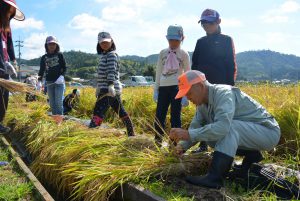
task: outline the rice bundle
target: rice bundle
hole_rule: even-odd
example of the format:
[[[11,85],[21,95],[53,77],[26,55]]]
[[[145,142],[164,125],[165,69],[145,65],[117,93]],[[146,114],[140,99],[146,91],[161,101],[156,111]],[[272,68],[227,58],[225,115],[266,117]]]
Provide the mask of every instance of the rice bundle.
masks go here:
[[[12,126],[15,133],[26,139],[27,147],[34,159],[31,167],[35,174],[42,180],[46,181],[61,192],[69,192],[73,200],[94,200],[101,201],[107,200],[117,187],[127,182],[133,182],[138,183],[142,181],[146,181],[150,178],[189,173],[196,168],[198,174],[205,170],[210,160],[209,156],[201,154],[196,157],[185,156],[180,158],[167,149],[161,149],[156,146],[152,136],[147,134],[129,138],[124,133],[117,129],[90,129],[73,121],[65,121],[58,125],[49,117],[45,115],[47,108],[43,102],[27,103],[28,108],[22,108],[22,112],[16,107],[10,107],[10,112],[8,116],[9,122],[13,122]]]
[[[36,93],[33,87],[27,84],[19,82],[11,81],[13,80],[8,80],[0,78],[0,87],[2,87],[9,91],[9,92],[14,93],[20,92],[23,93],[27,93],[25,92],[32,93]]]

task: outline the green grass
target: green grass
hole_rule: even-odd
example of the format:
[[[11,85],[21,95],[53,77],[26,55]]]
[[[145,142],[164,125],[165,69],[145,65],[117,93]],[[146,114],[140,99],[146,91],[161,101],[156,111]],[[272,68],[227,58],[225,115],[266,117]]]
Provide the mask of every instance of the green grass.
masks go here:
[[[7,151],[0,147],[0,161],[8,161],[11,163],[7,166],[1,166],[0,169],[0,199],[1,201],[28,200],[33,200],[31,196],[31,191],[32,193],[33,186],[25,180],[24,176],[23,176],[16,172],[12,169],[12,165],[14,162],[9,160]]]
[[[146,182],[142,182],[140,185],[149,190],[153,193],[163,198],[168,201],[194,201],[194,199],[190,197],[189,198],[185,189],[184,189],[178,192],[175,192],[172,185],[166,185],[160,180],[151,180],[153,181]]]

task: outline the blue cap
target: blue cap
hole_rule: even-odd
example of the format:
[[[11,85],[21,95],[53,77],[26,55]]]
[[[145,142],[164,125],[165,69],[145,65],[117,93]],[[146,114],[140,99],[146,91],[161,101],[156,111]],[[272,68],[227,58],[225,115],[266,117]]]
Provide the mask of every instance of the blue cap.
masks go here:
[[[182,41],[183,39],[183,30],[182,26],[175,24],[176,25],[171,25],[168,27],[167,34],[166,36],[167,40],[177,40]]]
[[[211,22],[215,22],[219,20],[220,16],[218,12],[212,9],[205,9],[202,13],[201,15],[201,19],[197,22],[199,23],[204,21]]]

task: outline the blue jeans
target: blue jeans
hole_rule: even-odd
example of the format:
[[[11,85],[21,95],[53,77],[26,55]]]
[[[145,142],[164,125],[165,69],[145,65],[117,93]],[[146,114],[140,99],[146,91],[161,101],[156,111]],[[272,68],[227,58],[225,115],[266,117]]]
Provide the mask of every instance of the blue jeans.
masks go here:
[[[63,84],[55,84],[54,82],[48,81],[47,82],[47,90],[49,98],[50,105],[52,112],[53,115],[63,115],[63,104],[65,85]]]
[[[159,87],[159,91],[158,98],[156,113],[155,126],[156,133],[155,137],[156,141],[161,141],[165,131],[164,132],[165,126],[165,122],[169,106],[171,105],[171,127],[174,128],[181,128],[181,107],[182,109],[181,100],[183,99],[175,99],[176,94],[177,95],[178,91],[178,87],[179,86],[176,85],[172,86],[165,86]]]

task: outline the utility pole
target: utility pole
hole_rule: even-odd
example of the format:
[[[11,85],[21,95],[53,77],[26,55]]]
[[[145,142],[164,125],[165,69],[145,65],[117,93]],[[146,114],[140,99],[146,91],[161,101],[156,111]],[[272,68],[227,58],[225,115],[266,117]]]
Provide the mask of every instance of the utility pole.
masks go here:
[[[21,71],[20,73],[21,67],[21,47],[24,47],[23,43],[25,42],[20,40],[20,36],[19,35],[19,40],[15,41],[16,43],[16,45],[14,46],[18,47],[18,63],[19,67],[18,74],[18,79],[21,83]]]

